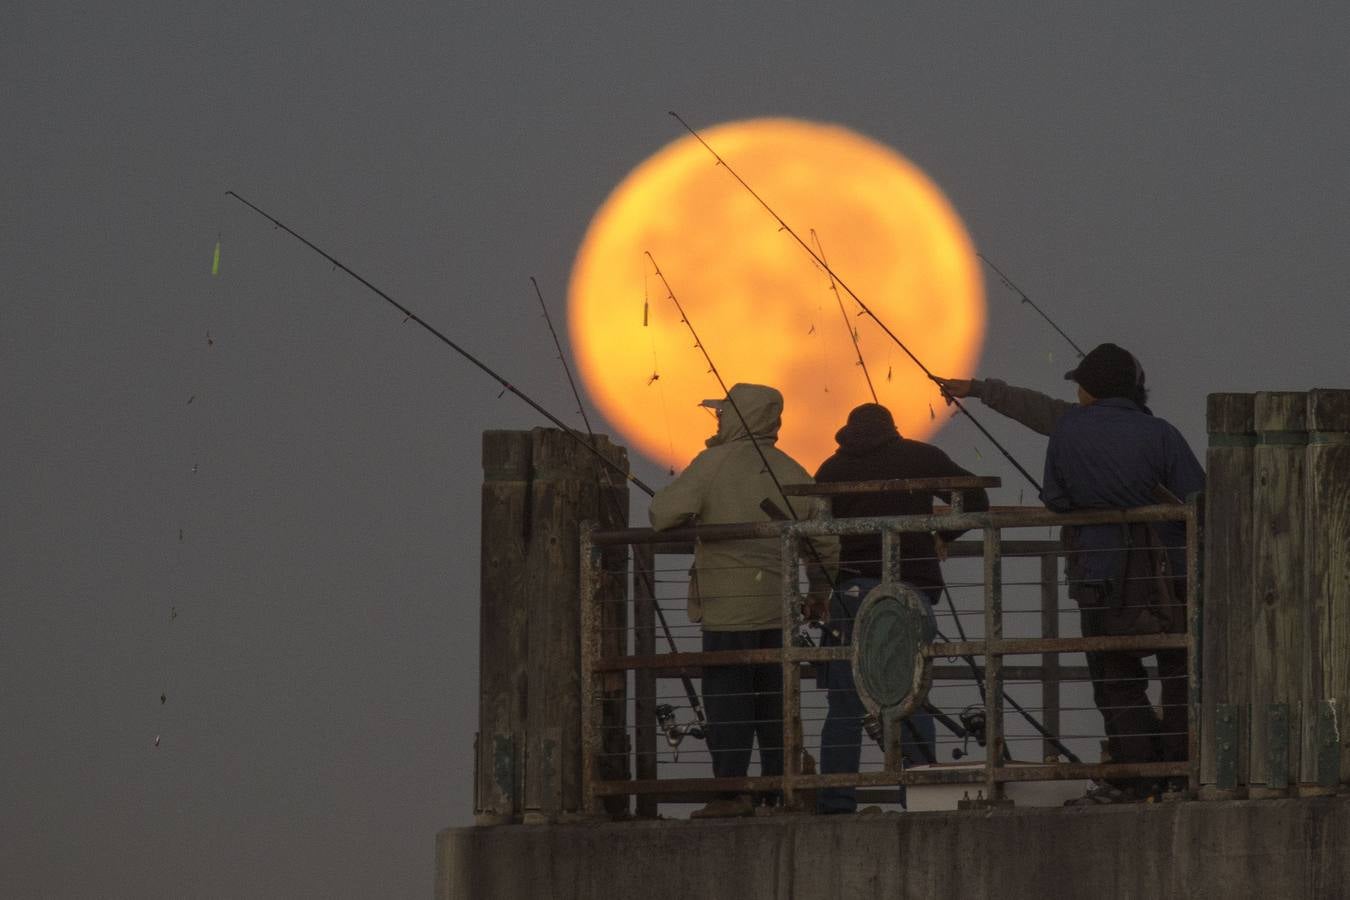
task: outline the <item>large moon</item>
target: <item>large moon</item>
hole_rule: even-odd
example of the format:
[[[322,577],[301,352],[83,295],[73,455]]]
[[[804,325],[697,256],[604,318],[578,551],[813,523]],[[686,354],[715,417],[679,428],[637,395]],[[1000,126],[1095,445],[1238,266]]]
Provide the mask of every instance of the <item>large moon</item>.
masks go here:
[[[598,408],[631,446],[664,465],[680,469],[700,450],[716,423],[698,401],[723,394],[644,252],[652,253],[727,386],[742,381],[773,385],[786,397],[779,446],[812,471],[835,447],[833,436],[853,407],[872,400],[865,373],[906,437],[921,439],[932,435],[947,418],[939,392],[914,363],[840,287],[843,313],[826,272],[691,135],[671,143],[640,164],[618,185],[597,212],[578,251],[569,286],[569,332],[583,382]],[[983,285],[972,242],[950,202],[924,173],[897,152],[843,127],[790,119],[754,119],[699,130],[706,141],[806,242],[819,244],[831,269],[928,368],[939,376],[960,377],[973,371],[980,353],[985,321]],[[856,328],[864,368],[848,335]]]

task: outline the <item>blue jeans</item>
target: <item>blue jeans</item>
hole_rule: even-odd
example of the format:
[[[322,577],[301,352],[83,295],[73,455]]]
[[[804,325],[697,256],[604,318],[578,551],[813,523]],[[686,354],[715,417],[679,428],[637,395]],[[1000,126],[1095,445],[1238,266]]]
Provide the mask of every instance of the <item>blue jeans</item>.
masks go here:
[[[862,723],[867,711],[857,693],[851,664],[845,660],[822,664],[817,685],[827,691],[828,712],[821,732],[820,774],[856,773],[859,769],[863,728]],[[851,643],[853,622],[863,599],[880,581],[863,578],[841,583],[831,599],[831,624],[840,634],[840,640],[827,635],[822,644]],[[902,733],[902,753],[911,763],[928,762],[936,759],[934,719],[926,713],[918,713],[905,720]],[[857,809],[856,787],[822,788],[817,794],[817,810],[822,813],[853,812]],[[927,597],[926,611],[935,624],[932,608],[940,593],[939,588],[920,592]],[[904,806],[904,792],[902,787],[900,803]]]

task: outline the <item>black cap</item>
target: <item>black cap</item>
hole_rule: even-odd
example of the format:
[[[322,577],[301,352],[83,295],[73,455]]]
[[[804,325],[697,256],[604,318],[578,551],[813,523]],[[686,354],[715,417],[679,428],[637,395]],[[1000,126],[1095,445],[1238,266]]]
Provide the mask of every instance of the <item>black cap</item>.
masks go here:
[[[1096,347],[1085,356],[1074,369],[1065,374],[1065,379],[1075,381],[1089,394],[1096,399],[1119,398],[1135,399],[1143,377],[1142,368],[1132,354],[1115,344],[1105,343]]]

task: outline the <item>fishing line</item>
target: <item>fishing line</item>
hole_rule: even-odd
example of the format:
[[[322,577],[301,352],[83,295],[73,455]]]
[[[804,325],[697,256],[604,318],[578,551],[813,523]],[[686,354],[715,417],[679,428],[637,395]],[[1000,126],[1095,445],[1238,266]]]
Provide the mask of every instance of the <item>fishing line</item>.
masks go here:
[[[587,434],[594,444],[595,435],[578,390],[570,367],[566,360],[555,328],[535,276],[531,275],[529,279],[536,295],[557,353],[557,358],[561,364],[577,405],[577,411],[584,423]],[[628,517],[624,516],[625,522]]]
[[[819,259],[825,264],[821,266],[827,274],[830,289],[833,293],[856,355],[857,363],[861,368],[874,404],[879,404],[879,400],[873,384],[861,350],[857,330],[847,313],[838,290],[833,274],[828,267],[823,246],[815,229],[811,227],[810,234],[818,252]]]
[[[806,336],[815,338],[815,342],[820,369],[821,380],[824,393],[830,393],[829,385],[830,367],[830,355],[823,339],[823,329],[818,330],[816,325],[817,319],[815,315],[808,315],[808,322],[810,326]],[[816,314],[822,313],[822,308],[817,304]]]
[[[874,321],[882,330],[938,388],[947,403],[953,405],[971,421],[990,443],[994,445],[1018,472],[1040,491],[1040,484],[970,412],[960,400],[946,391],[941,382],[871,309],[856,293],[746,181],[676,112],[670,111],[670,115],[678,121],[716,160],[779,224],[833,279],[854,301],[862,312]]]
[[[154,747],[160,747],[169,722],[169,700],[176,687],[177,670],[172,658],[177,644],[175,623],[179,615],[179,604],[185,592],[186,559],[191,551],[192,528],[200,519],[197,497],[198,476],[201,470],[200,458],[201,428],[196,424],[203,412],[202,405],[196,403],[199,393],[205,396],[209,364],[208,355],[216,344],[209,325],[201,309],[193,308],[190,326],[192,352],[187,369],[186,399],[182,405],[180,432],[176,446],[190,449],[187,458],[176,463],[181,480],[177,500],[177,523],[170,536],[174,550],[169,595],[158,612],[162,623],[159,669],[161,689],[158,699],[159,726],[152,742]],[[218,229],[210,264],[211,285],[207,293],[214,299],[218,299],[223,237]]]
[[[1011,281],[1009,277],[986,256],[977,252],[977,256],[984,262],[997,274],[1004,285],[1019,295],[1023,304],[1029,305],[1072,347],[1080,359],[1086,356],[1079,346],[1019,287]],[[1048,357],[1053,363],[1053,355]]]
[[[656,385],[661,406],[663,422],[668,444],[669,475],[675,477],[674,461],[676,457],[673,441],[673,435],[664,386],[661,379],[656,342],[656,330],[649,327],[648,273],[643,272],[643,328],[648,330],[650,346],[653,362],[652,374],[648,380],[647,386]]]

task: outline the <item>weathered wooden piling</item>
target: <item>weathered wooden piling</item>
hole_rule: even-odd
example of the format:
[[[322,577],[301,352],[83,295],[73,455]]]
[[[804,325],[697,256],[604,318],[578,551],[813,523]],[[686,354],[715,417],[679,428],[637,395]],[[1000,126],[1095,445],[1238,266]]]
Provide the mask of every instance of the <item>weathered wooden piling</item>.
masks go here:
[[[1209,435],[1204,520],[1204,565],[1205,583],[1203,613],[1201,781],[1205,798],[1230,799],[1245,792],[1248,770],[1249,700],[1252,659],[1252,563],[1253,523],[1254,395],[1249,393],[1213,393],[1207,397],[1207,427]]]
[[[1307,683],[1314,669],[1309,658],[1316,659],[1315,636],[1309,633],[1305,585],[1304,521],[1305,517],[1306,392],[1260,392],[1254,399],[1254,422],[1257,438],[1254,455],[1252,583],[1253,587],[1250,776],[1249,795],[1255,798],[1283,797],[1300,778],[1304,743],[1300,712],[1303,699],[1318,695],[1315,686]]]
[[[484,469],[480,662],[480,733],[478,743],[479,822],[550,821],[580,810],[580,695],[579,539],[582,523],[589,520],[611,529],[627,525],[628,493],[625,479],[607,473],[593,455],[564,431],[540,428],[529,432],[485,432]],[[623,640],[626,612],[625,559],[621,551],[603,564],[604,634],[612,641]],[[610,763],[623,767],[624,681],[606,685],[603,706],[607,730],[618,742]],[[626,452],[601,435],[595,439],[599,450],[626,470]]]
[[[1350,390],[1318,389],[1308,393],[1307,420],[1309,439],[1307,450],[1307,587],[1308,607],[1321,638],[1320,669],[1322,695],[1316,709],[1314,753],[1317,767],[1313,779],[1326,792],[1339,783],[1350,783],[1350,723],[1345,717],[1350,708]]]
[[[529,489],[531,465],[531,441],[529,432],[489,431],[483,433],[483,469],[480,572],[479,724],[476,765],[476,821],[480,824],[502,824],[512,821],[522,810],[522,782],[526,725],[527,594],[524,579],[529,530]]]

